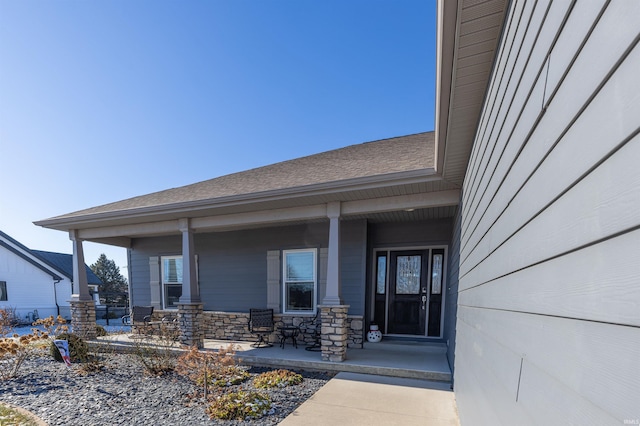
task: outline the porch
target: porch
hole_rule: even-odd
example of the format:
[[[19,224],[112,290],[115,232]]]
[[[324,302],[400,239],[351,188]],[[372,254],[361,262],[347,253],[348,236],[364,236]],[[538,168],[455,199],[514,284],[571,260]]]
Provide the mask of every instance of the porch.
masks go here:
[[[446,382],[451,382],[452,377],[446,356],[446,346],[441,343],[410,342],[389,340],[376,343],[365,342],[362,349],[347,349],[346,358],[343,362],[323,361],[320,352],[306,351],[301,344],[297,349],[288,344],[283,348],[277,346],[262,348],[253,348],[250,341],[237,341],[210,339],[204,339],[204,346],[202,350],[217,350],[233,344],[236,351],[236,357],[240,358],[244,364],[281,368],[358,373]],[[157,345],[158,341],[154,337],[133,338],[131,334],[117,334],[96,338],[97,342],[107,345],[114,350],[126,352],[135,350],[136,344]],[[176,351],[182,350],[177,347]]]

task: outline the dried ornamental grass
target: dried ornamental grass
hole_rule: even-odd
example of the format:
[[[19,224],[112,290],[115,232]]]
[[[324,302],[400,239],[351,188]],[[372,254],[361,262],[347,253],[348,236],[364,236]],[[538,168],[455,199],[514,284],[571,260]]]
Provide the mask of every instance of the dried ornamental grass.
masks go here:
[[[260,388],[286,387],[287,386],[300,384],[303,380],[302,375],[286,370],[280,369],[263,373],[256,377],[253,382],[255,387]]]
[[[257,419],[269,414],[271,407],[271,401],[269,397],[260,393],[252,391],[239,391],[237,392],[229,393],[221,396],[207,408],[207,414],[212,418],[227,420],[234,420]]]

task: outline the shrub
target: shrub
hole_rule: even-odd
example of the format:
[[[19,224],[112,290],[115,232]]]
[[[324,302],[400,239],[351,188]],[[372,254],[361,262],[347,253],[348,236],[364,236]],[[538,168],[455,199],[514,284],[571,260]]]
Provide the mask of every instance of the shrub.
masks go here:
[[[62,333],[66,333],[70,330],[67,325],[67,321],[62,317],[58,314],[57,318],[50,316],[45,318],[41,318],[35,321],[32,325],[35,326],[42,326],[46,331],[49,336],[56,335]]]
[[[280,369],[262,373],[254,379],[254,386],[260,388],[286,387],[287,386],[300,384],[304,378],[301,375],[287,370]]]
[[[207,408],[208,415],[212,418],[227,420],[257,419],[267,414],[271,408],[271,402],[268,396],[252,391],[241,391],[226,394],[221,396]]]
[[[4,337],[11,333],[13,327],[18,325],[18,318],[15,307],[5,307],[0,309],[0,337]]]
[[[17,376],[20,367],[24,361],[31,355],[40,350],[41,346],[37,343],[48,338],[48,334],[34,328],[32,333],[27,335],[19,336],[15,334],[11,337],[4,337],[0,338],[0,379],[8,379]]]
[[[68,342],[70,357],[72,362],[88,362],[90,357],[89,354],[89,348],[87,344],[83,339],[76,335],[71,333],[62,333],[55,338],[58,340],[65,340]],[[52,341],[50,347],[50,352],[56,361],[63,362],[62,357],[58,349]]]
[[[226,349],[221,349],[216,352],[202,352],[193,346],[187,353],[179,357],[176,369],[178,373],[187,377],[195,383],[203,387],[204,396],[207,397],[209,386],[214,385],[220,387],[224,387],[238,384],[247,380],[251,376],[248,372],[237,365],[237,361],[234,357],[235,351],[233,345],[229,345]]]
[[[175,352],[179,345],[177,341],[177,331],[170,327],[161,326],[158,336],[137,336],[138,338],[135,342],[135,349],[134,353],[137,359],[146,371],[153,375],[161,375],[175,370],[177,356]],[[144,338],[145,342],[140,341]]]
[[[96,337],[105,336],[108,334],[104,327],[100,325],[96,325]]]

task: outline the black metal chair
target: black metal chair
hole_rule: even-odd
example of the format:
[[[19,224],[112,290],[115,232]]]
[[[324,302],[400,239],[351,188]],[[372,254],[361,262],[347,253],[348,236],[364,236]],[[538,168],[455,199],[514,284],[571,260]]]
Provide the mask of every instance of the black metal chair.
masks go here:
[[[154,308],[153,306],[134,306],[130,315],[126,315],[122,317],[122,323],[126,325],[131,325],[133,330],[136,330],[139,334],[141,329],[147,330],[149,327]]]
[[[320,311],[317,311],[314,317],[306,321],[301,322],[299,326],[300,332],[304,335],[311,335],[312,339],[312,344],[306,346],[304,350],[311,351],[321,351],[321,330],[322,324],[321,322]]]
[[[274,345],[269,342],[269,337],[274,331],[273,309],[250,309],[250,313],[248,327],[250,333],[257,335],[258,340],[250,346],[257,348],[270,347]]]

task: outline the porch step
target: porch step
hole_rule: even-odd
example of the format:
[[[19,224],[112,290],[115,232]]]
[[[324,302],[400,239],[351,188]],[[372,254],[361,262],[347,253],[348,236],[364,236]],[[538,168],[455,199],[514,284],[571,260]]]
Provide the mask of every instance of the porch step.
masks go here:
[[[287,345],[283,348],[277,346],[262,348],[252,348],[250,342],[245,342],[205,339],[204,350],[216,350],[233,345],[238,359],[244,364],[280,368],[335,372],[345,372],[425,380],[451,383],[452,377],[446,356],[446,345],[439,343],[387,341],[376,343],[365,342],[362,348],[352,348],[347,350],[347,359],[342,362],[322,361],[320,352],[305,351],[303,344],[297,348]],[[91,343],[108,347],[109,351],[134,352],[136,348],[136,340],[127,335],[116,335],[99,338]],[[137,344],[154,345],[153,340],[142,339]],[[176,354],[185,350],[176,348]]]
[[[418,369],[357,364],[348,359],[343,362],[292,360],[241,355],[242,364],[270,367],[316,371],[345,372],[384,376],[425,380],[451,383],[451,372],[421,370]]]
[[[245,364],[266,366],[282,368],[296,368],[308,370],[358,373],[445,382],[451,383],[452,379],[451,372],[446,357],[446,345],[439,343],[407,342],[390,341],[377,343],[365,343],[362,349],[348,349],[346,361],[340,362],[322,361],[320,353],[304,351],[300,348],[296,350],[292,348],[266,348],[259,350],[241,352],[239,356]]]

